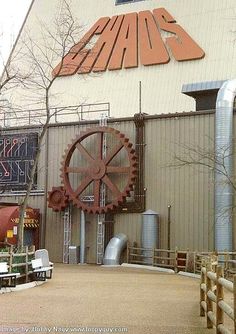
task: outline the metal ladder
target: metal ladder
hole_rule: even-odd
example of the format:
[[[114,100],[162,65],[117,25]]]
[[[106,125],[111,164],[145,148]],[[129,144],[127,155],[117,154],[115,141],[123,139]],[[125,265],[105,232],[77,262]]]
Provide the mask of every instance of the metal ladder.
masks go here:
[[[63,214],[64,232],[64,236],[63,253],[63,263],[69,263],[69,247],[71,244],[71,206],[69,205],[65,210]]]
[[[105,223],[104,225],[105,219],[105,214],[99,214],[97,217],[97,264],[102,264],[103,260],[104,252],[104,245],[105,227]],[[100,193],[100,206],[105,206],[106,204],[106,187],[104,183],[101,184]],[[107,144],[106,140],[106,136],[104,133],[103,142],[102,152],[103,160],[106,156]],[[102,113],[99,123],[100,126],[107,126],[107,116],[103,114]]]

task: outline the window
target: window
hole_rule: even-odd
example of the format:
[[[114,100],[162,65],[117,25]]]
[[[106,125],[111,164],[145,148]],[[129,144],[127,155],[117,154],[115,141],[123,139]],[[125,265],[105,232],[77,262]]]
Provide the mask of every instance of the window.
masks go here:
[[[116,0],[116,5],[128,3],[136,2],[141,1],[145,1],[143,0]]]

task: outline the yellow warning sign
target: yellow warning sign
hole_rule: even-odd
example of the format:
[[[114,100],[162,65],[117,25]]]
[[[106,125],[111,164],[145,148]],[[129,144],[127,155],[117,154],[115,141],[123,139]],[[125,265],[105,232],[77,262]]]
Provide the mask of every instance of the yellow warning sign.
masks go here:
[[[7,238],[13,238],[13,230],[7,230]]]

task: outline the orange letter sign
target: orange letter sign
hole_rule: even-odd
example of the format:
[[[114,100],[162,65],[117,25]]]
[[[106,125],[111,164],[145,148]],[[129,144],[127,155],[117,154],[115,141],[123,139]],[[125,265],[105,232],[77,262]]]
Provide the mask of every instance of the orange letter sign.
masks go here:
[[[154,16],[159,26],[162,30],[176,34],[176,37],[170,37],[166,38],[166,42],[170,48],[174,56],[177,61],[190,60],[196,59],[203,58],[205,54],[204,52],[198,45],[184,30],[184,29],[177,24],[175,24],[176,20],[175,22],[174,18],[163,8],[153,10]]]
[[[205,54],[198,44],[192,39],[182,27],[178,25],[173,17],[163,8],[157,8],[152,13],[149,11],[141,11],[139,14],[135,13],[131,13],[124,15],[114,16],[110,19],[109,17],[104,17],[98,20],[95,24],[85,35],[80,42],[73,46],[68,53],[53,71],[52,76],[61,76],[72,75],[76,73],[83,74],[93,72],[105,71],[108,67],[109,70],[117,70],[123,68],[132,68],[138,66],[139,56],[141,64],[145,66],[149,65],[162,64],[168,63],[170,59],[169,53],[165,45],[166,43],[177,61],[183,61],[203,58]],[[90,49],[85,48],[91,40],[93,36],[99,34],[100,35],[94,46]],[[174,34],[176,36],[167,37],[164,42],[161,36],[160,29]]]
[[[157,27],[156,23],[152,14],[150,11],[143,11],[139,13],[139,35],[140,55],[141,63],[144,65],[148,65],[168,63],[170,58],[168,53],[162,40],[161,35]]]

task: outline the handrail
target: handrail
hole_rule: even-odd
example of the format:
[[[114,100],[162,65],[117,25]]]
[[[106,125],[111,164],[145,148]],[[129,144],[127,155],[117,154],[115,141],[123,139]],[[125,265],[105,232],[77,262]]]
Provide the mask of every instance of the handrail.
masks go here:
[[[224,276],[224,272],[222,267],[218,265],[216,267],[216,272],[213,271],[213,260],[203,259],[201,269],[200,296],[200,316],[206,316],[207,322],[207,328],[211,328],[216,327],[216,333],[231,334],[230,330],[225,327],[224,320],[224,313],[234,322],[234,329],[233,333],[236,334],[236,274],[233,278],[233,283],[223,277]],[[224,289],[226,289],[233,294],[234,308],[231,307],[224,299]],[[213,302],[216,305],[214,314]]]

